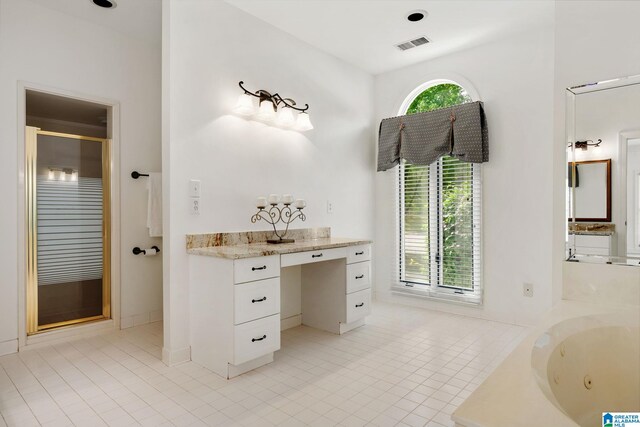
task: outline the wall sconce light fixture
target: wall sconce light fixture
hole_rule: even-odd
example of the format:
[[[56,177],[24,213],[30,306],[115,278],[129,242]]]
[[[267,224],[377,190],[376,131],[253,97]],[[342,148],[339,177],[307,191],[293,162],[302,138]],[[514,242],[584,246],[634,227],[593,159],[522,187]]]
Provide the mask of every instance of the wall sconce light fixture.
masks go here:
[[[599,139],[598,138],[597,142],[593,142],[593,140],[575,141],[575,143],[569,143],[569,148],[571,148],[573,144],[574,145],[576,149],[580,149],[584,151],[586,151],[590,146],[593,147],[599,147],[603,140]]]
[[[55,168],[49,168],[47,179],[51,181],[67,181],[74,182],[78,181],[78,171],[74,169],[68,168],[57,169]]]
[[[239,85],[243,92],[240,96],[233,110],[235,113],[247,117],[252,117],[267,124],[302,132],[314,129],[307,112],[309,105],[307,104],[302,108],[296,107],[296,103],[293,99],[281,97],[278,93],[272,94],[265,90],[259,90],[255,92],[249,91],[243,86],[244,82],[240,80]],[[259,101],[257,107],[255,103],[256,97]]]

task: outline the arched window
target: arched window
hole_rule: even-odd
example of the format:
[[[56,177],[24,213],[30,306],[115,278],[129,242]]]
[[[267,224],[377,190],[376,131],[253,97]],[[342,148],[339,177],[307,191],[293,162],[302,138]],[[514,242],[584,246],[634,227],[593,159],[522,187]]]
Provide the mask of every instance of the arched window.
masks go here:
[[[422,166],[401,163],[398,176],[399,216],[399,239],[398,286],[405,290],[423,293],[440,298],[459,299],[477,303],[481,302],[480,223],[481,205],[480,164],[462,162],[453,157],[444,156],[430,165]],[[463,87],[451,81],[436,81],[423,85],[406,100],[401,114],[414,114],[457,105],[473,101]]]

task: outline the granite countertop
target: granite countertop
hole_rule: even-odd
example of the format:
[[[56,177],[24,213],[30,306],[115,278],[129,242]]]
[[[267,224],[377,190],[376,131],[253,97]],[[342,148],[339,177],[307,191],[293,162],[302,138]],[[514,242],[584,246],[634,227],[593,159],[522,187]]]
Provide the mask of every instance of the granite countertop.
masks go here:
[[[360,245],[373,243],[369,240],[329,237],[324,238],[297,240],[293,243],[275,244],[269,244],[265,242],[260,242],[244,244],[217,246],[201,247],[191,248],[187,249],[187,254],[235,259],[284,254],[327,249]]]
[[[612,236],[614,233],[614,231],[606,230],[602,231],[598,230],[589,230],[579,231],[575,230],[577,231],[569,231],[570,236],[571,235],[585,235],[606,236]]]
[[[569,234],[578,235],[610,236],[614,235],[615,231],[615,224],[609,223],[577,223],[569,223]]]

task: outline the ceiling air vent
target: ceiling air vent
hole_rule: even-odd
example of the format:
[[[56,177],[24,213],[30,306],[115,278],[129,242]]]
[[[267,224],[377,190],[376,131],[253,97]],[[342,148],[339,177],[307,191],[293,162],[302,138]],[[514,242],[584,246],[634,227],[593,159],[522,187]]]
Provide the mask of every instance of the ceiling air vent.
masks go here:
[[[396,45],[397,48],[403,51],[416,47],[427,44],[430,42],[427,38],[423,36],[407,42],[401,43]]]

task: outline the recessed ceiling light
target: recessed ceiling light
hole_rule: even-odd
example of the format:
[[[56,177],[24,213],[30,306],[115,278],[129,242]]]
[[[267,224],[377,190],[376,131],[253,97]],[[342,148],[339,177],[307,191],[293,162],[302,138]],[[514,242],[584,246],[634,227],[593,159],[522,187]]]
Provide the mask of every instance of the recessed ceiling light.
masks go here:
[[[115,8],[117,5],[115,1],[113,0],[92,0],[94,4],[100,7],[111,9]]]
[[[410,12],[409,12],[406,17],[407,20],[411,22],[416,22],[420,21],[425,18],[428,14],[426,11],[422,10],[415,10]]]

